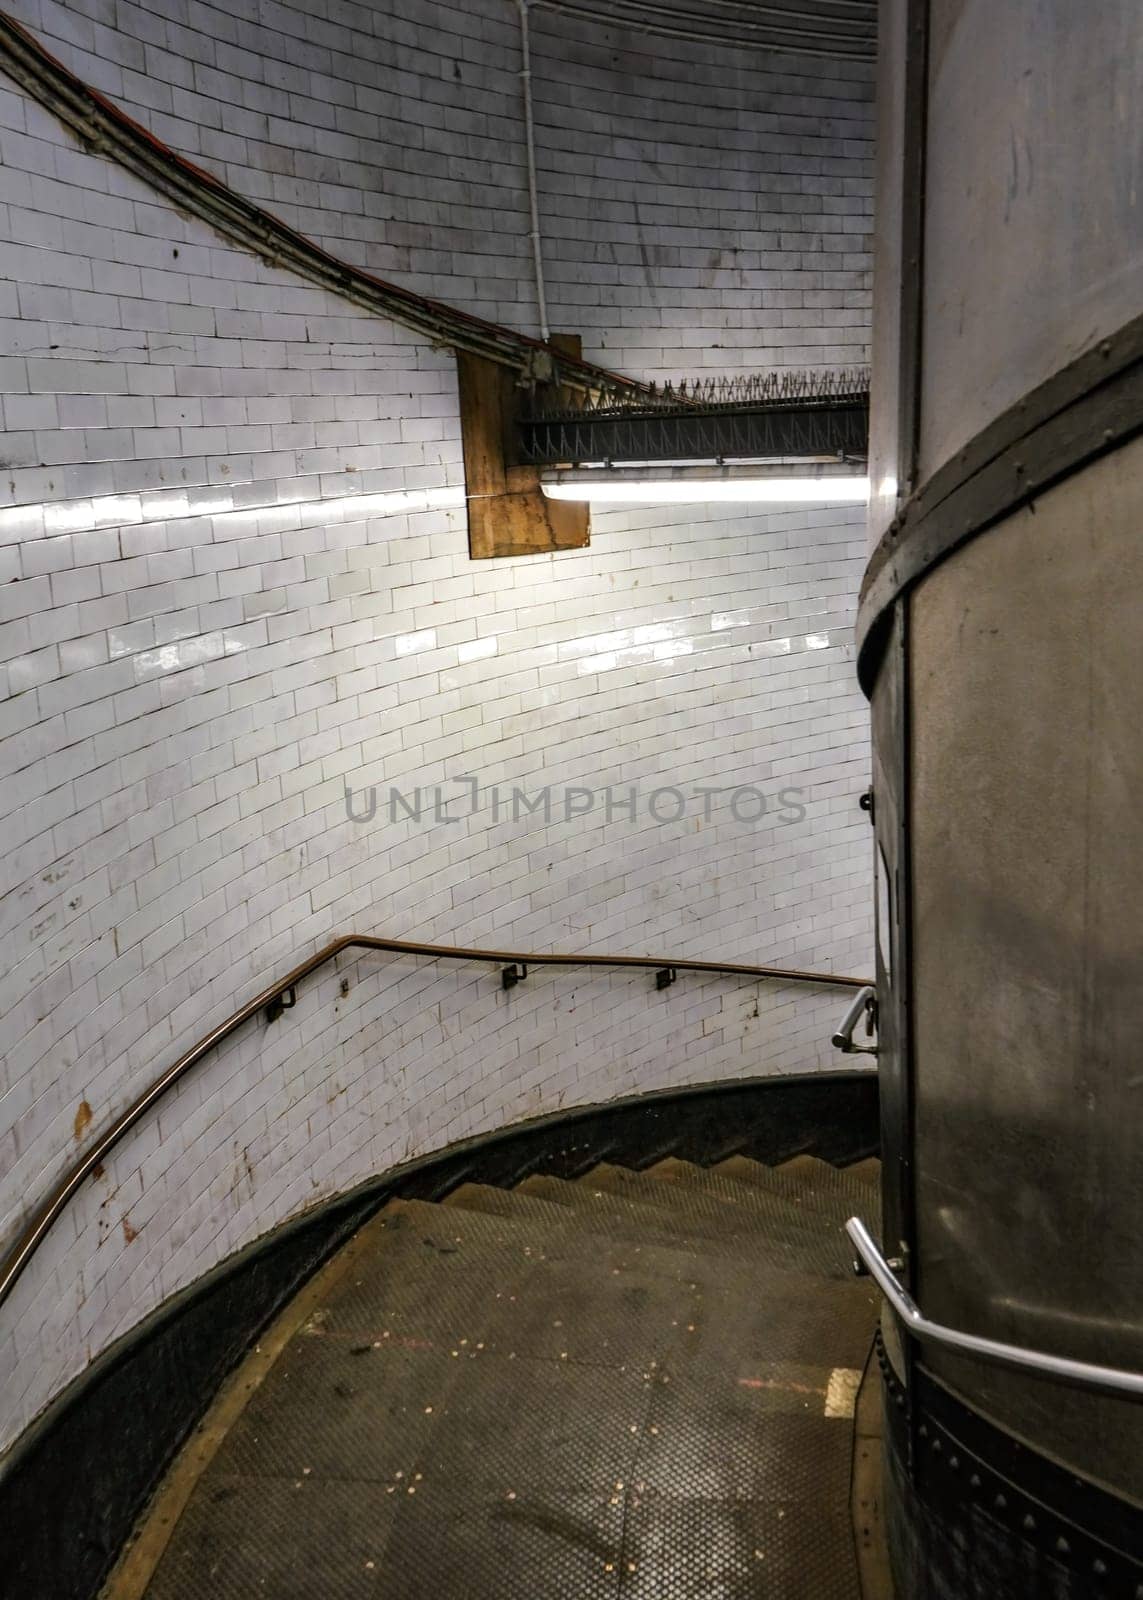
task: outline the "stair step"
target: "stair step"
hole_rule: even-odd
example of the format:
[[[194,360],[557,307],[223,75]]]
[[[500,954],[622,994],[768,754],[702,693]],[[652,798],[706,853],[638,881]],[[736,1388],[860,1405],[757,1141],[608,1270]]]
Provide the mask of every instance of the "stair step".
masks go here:
[[[710,1203],[769,1223],[773,1218],[786,1216],[792,1210],[802,1218],[806,1227],[815,1230],[839,1228],[854,1211],[855,1203],[852,1198],[814,1192],[803,1193],[797,1186],[788,1183],[742,1182],[714,1168],[706,1168],[675,1158],[669,1158],[646,1170],[643,1178],[661,1191],[682,1190],[694,1196],[705,1195]]]
[[[855,1205],[868,1202],[868,1187],[851,1180],[843,1180],[839,1170],[813,1157],[797,1157],[773,1168],[740,1156],[707,1168],[676,1157],[668,1157],[647,1170],[667,1181],[700,1186],[706,1180],[733,1185],[736,1198],[741,1199],[743,1195],[767,1195],[789,1202],[816,1215],[850,1215]]]
[[[865,1184],[879,1191],[881,1182],[881,1160],[877,1157],[869,1157],[861,1161],[851,1164],[840,1169],[845,1175]]]
[[[734,1229],[714,1222],[700,1223],[683,1212],[627,1201],[620,1197],[582,1189],[574,1182],[546,1179],[545,1195],[467,1183],[450,1193],[441,1204],[446,1209],[467,1209],[501,1217],[515,1217],[560,1227],[559,1218],[572,1219],[561,1225],[573,1232],[633,1243],[673,1247],[693,1255],[711,1251],[726,1259],[766,1261],[793,1270],[829,1277],[850,1276],[853,1255],[841,1231],[821,1226],[809,1229],[793,1209],[783,1227]],[[562,1236],[557,1232],[550,1236],[553,1242]]]
[[[849,1472],[848,1425],[829,1410],[832,1380],[864,1364],[878,1299],[867,1280],[825,1280],[742,1259],[608,1239],[581,1230],[569,1209],[534,1201],[524,1217],[505,1217],[396,1199],[370,1225],[374,1247],[359,1256],[303,1326],[223,1441],[210,1470],[204,1515],[241,1491],[247,1517],[262,1515],[264,1484],[291,1483],[296,1517],[320,1517],[297,1480],[343,1485],[369,1481],[388,1518],[386,1484],[394,1484],[407,1517],[407,1482],[432,1499],[435,1515],[492,1485],[487,1516],[511,1498],[567,1506],[569,1471],[595,1504],[637,1481],[636,1504],[646,1491],[677,1496],[682,1482],[697,1496],[772,1497],[819,1517],[823,1495],[845,1498]],[[275,1540],[296,1537],[288,1501],[273,1508]],[[423,1564],[431,1525],[414,1527]],[[240,1519],[229,1528],[241,1551],[246,1540]]]
[[[604,1163],[575,1180],[580,1187],[597,1189],[636,1202],[676,1211],[683,1205],[689,1214],[718,1218],[723,1227],[754,1229],[762,1218],[769,1224],[788,1225],[793,1215],[816,1234],[838,1224],[837,1207],[811,1199],[803,1203],[799,1195],[739,1182],[703,1168],[671,1158],[639,1171]]]
[[[469,1182],[452,1191],[441,1203],[445,1209],[477,1210],[487,1215],[544,1223],[552,1228],[551,1241],[562,1240],[566,1231],[576,1235],[602,1235],[639,1244],[646,1240],[669,1247],[676,1246],[684,1250],[712,1245],[725,1249],[727,1256],[740,1255],[739,1235],[728,1228],[705,1224],[673,1207],[660,1207],[603,1193],[584,1190],[575,1182],[535,1176],[509,1190]],[[746,1248],[754,1234],[747,1234]]]
[[[645,1229],[601,1232],[585,1229],[578,1210],[489,1186],[470,1184],[440,1202],[391,1200],[382,1215],[384,1222],[404,1231],[406,1240],[426,1246],[430,1265],[446,1272],[457,1265],[472,1246],[499,1252],[522,1273],[567,1262],[646,1264],[682,1283],[694,1276],[696,1262],[711,1260],[710,1279],[728,1286],[741,1286],[743,1261],[752,1261],[751,1236],[726,1240],[697,1239],[693,1249],[677,1236],[654,1236]],[[779,1265],[769,1269],[773,1280],[791,1291],[830,1296],[835,1287],[805,1273],[799,1260],[787,1275]],[[387,1250],[379,1265],[390,1295],[398,1288],[397,1267],[411,1279],[410,1263]],[[867,1279],[856,1279],[850,1270],[839,1281],[842,1287],[860,1285],[874,1304],[878,1297]],[[487,1296],[487,1282],[475,1292]],[[358,1271],[359,1280],[369,1271],[368,1266]],[[417,1275],[425,1268],[422,1255]]]
[[[831,1214],[848,1216],[856,1212],[869,1213],[871,1192],[868,1182],[815,1157],[802,1154],[771,1168],[742,1156],[730,1157],[708,1170],[731,1179],[776,1193],[800,1196],[803,1204],[814,1202],[830,1209]]]
[[[789,1259],[799,1259],[806,1270],[830,1273],[851,1267],[851,1253],[840,1230],[843,1219],[817,1215],[808,1218],[795,1203],[776,1195],[765,1218],[676,1184],[656,1183],[652,1176],[646,1179],[651,1189],[640,1196],[615,1193],[583,1183],[536,1175],[517,1187],[521,1192],[573,1210],[594,1228],[602,1217],[615,1217],[626,1224],[689,1240],[732,1242],[736,1239],[758,1243],[780,1243]]]
[[[759,1592],[851,1600],[858,1594],[848,1509],[853,1419],[846,1406],[867,1355],[880,1301],[872,1282],[849,1274],[849,1253],[828,1212],[682,1164],[663,1173],[627,1174],[650,1188],[655,1203],[580,1182],[536,1178],[515,1191],[464,1183],[441,1202],[394,1199],[342,1248],[339,1271],[319,1279],[269,1368],[245,1383],[242,1412],[228,1421],[184,1508],[173,1517],[146,1600],[192,1600],[208,1571],[218,1596],[278,1595],[571,1594]]]
[[[581,1179],[571,1181],[545,1175],[533,1175],[516,1186],[516,1192],[533,1195],[592,1217],[603,1209],[619,1207],[647,1225],[678,1232],[684,1237],[724,1238],[742,1233],[752,1235],[767,1231],[803,1238],[811,1247],[829,1228],[829,1221],[819,1216],[806,1217],[793,1199],[774,1194],[765,1221],[758,1213],[711,1194],[657,1176],[655,1167],[644,1173],[632,1173],[630,1184],[623,1180],[619,1189],[608,1189]]]
[[[560,1353],[567,1345],[568,1318],[561,1310],[586,1275],[597,1288],[625,1295],[622,1308],[601,1312],[593,1333],[581,1327],[577,1357],[608,1359],[606,1348],[622,1341],[622,1328],[642,1319],[642,1303],[650,1282],[671,1286],[673,1310],[662,1323],[663,1335],[676,1326],[737,1354],[745,1368],[782,1359],[813,1359],[844,1366],[846,1349],[833,1341],[833,1319],[851,1317],[854,1308],[875,1308],[878,1296],[870,1281],[847,1274],[829,1278],[802,1269],[801,1258],[773,1260],[736,1241],[731,1248],[704,1240],[689,1248],[676,1239],[656,1239],[644,1230],[628,1238],[583,1230],[576,1211],[540,1201],[522,1214],[495,1214],[449,1206],[447,1226],[441,1229],[441,1209],[426,1202],[395,1201],[387,1211],[415,1246],[422,1238],[435,1248],[401,1263],[402,1272],[421,1287],[407,1328],[398,1321],[400,1283],[391,1251],[373,1289],[367,1280],[356,1289],[385,1309],[390,1341],[413,1329],[426,1333],[439,1321],[438,1340],[469,1334],[468,1354],[479,1341],[488,1352],[503,1349],[506,1327],[517,1355],[536,1351],[522,1333],[523,1317],[509,1308],[537,1299],[553,1332],[540,1340]],[[810,1321],[820,1328],[819,1340],[808,1350],[803,1332]],[[468,1297],[462,1303],[447,1286],[457,1281]],[[440,1250],[442,1239],[454,1248],[449,1255]],[[514,1191],[492,1191],[512,1199]]]

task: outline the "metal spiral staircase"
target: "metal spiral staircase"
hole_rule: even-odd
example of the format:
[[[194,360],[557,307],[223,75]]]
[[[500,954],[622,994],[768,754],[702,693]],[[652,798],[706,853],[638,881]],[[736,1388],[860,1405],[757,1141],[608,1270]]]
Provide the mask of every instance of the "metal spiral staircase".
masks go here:
[[[770,1167],[741,1155],[704,1168],[672,1156],[642,1171],[602,1162],[575,1179],[533,1174],[509,1189],[463,1181],[438,1203],[395,1198],[366,1223],[291,1302],[228,1383],[164,1483],[105,1593],[109,1599],[185,1600],[208,1591],[215,1600],[462,1597],[781,1596],[785,1600],[857,1600],[862,1593],[850,1506],[855,1397],[874,1333],[879,1295],[870,1280],[854,1278],[843,1223],[855,1209],[870,1210],[880,1171],[873,1159],[842,1169],[806,1154]]]

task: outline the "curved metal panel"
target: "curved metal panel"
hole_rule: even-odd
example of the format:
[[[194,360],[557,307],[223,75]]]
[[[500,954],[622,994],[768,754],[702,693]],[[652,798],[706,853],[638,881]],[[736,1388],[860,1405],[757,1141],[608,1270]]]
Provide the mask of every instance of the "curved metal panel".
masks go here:
[[[1143,1586],[1143,1514],[1126,1502],[1081,1480],[965,1406],[918,1362],[910,1401],[915,1417],[916,1450],[910,1452],[904,1395],[881,1348],[877,1350],[886,1403],[888,1469],[886,1495],[897,1594],[906,1600],[1024,1600],[1048,1595],[1054,1600],[1107,1600],[1137,1596]]]
[[[1143,1035],[1143,861],[1138,820],[1143,768],[1137,708],[1143,675],[1143,546],[1138,537],[1138,507],[1143,499],[1143,439],[1065,482],[947,560],[915,590],[911,601],[912,859],[917,1233],[916,1292],[930,1317],[988,1337],[1122,1368],[1143,1368],[1143,1256],[1137,1237],[1143,1194],[1139,1141],[1143,1088],[1138,1041]],[[1143,1433],[1137,1408],[933,1351],[931,1365],[983,1410],[1068,1465],[1143,1501]]]
[[[845,1224],[848,1235],[858,1253],[860,1264],[874,1280],[890,1308],[912,1336],[923,1343],[976,1356],[992,1364],[1022,1369],[1088,1389],[1129,1396],[1143,1401],[1143,1371],[1102,1366],[1058,1354],[1005,1343],[930,1320],[898,1281],[897,1273],[879,1249],[863,1219],[853,1215]]]
[[[879,24],[877,98],[876,228],[874,235],[874,295],[872,342],[869,539],[875,545],[897,513],[898,505],[914,488],[916,417],[919,341],[921,235],[927,7],[923,0],[883,0]]]
[[[873,815],[876,844],[876,985],[878,1000],[878,1062],[881,1093],[883,1236],[889,1253],[908,1260],[913,1245],[911,1071],[909,1045],[909,960],[906,913],[908,890],[905,868],[907,789],[906,613],[903,604],[894,608],[886,651],[872,694],[873,754]]]
[[[952,552],[1075,471],[1126,443],[1143,429],[1143,316],[1137,318],[1015,403],[917,490],[889,527],[870,560],[863,582],[857,624],[859,675],[868,693],[885,643],[889,609],[897,598]]]
[[[1139,312],[1143,289],[1143,9],[1124,0],[1092,8],[1065,0],[930,0],[931,36],[926,147],[922,405],[919,444],[922,481],[1029,390]]]
[[[1136,1237],[1143,1196],[1139,1127],[1143,868],[1134,798],[1143,779],[1143,746],[1134,711],[1143,679],[1143,556],[1135,511],[1143,495],[1143,11],[1123,0],[1091,9],[1056,0],[889,0],[883,37],[879,225],[888,230],[879,264],[871,419],[871,533],[880,537],[862,588],[858,671],[872,703],[878,840],[893,891],[881,915],[898,933],[878,964],[886,1187],[884,1241],[929,1319],[972,1335],[1105,1367],[1143,1370],[1143,1256]],[[1068,1469],[1143,1505],[1143,1427],[1132,1403],[933,1346],[923,1358],[971,1407]],[[915,1348],[898,1370],[901,1459],[915,1494],[926,1473],[914,1389],[923,1364]],[[913,252],[904,249],[909,193],[924,199]],[[933,1595],[962,1575],[958,1554],[925,1581]],[[935,1499],[926,1511],[950,1551],[954,1517]],[[895,1139],[910,1180],[894,1194]],[[908,71],[923,57],[922,93]]]

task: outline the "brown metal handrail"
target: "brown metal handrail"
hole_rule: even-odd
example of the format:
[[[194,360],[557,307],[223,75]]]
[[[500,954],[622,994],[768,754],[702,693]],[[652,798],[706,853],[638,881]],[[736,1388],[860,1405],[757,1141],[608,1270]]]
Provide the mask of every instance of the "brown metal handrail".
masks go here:
[[[864,987],[868,979],[769,966],[722,963],[698,960],[592,954],[537,954],[444,946],[363,935],[347,935],[330,943],[293,968],[285,977],[266,988],[177,1059],[146,1091],[130,1104],[63,1177],[29,1223],[0,1270],[0,1306],[6,1300],[43,1239],[85,1179],[97,1169],[129,1130],[189,1071],[213,1049],[257,1013],[268,1008],[281,1009],[285,996],[292,996],[298,982],[348,949],[487,963],[509,968],[549,965],[655,969],[661,972],[691,971],[782,980],[851,988]]]

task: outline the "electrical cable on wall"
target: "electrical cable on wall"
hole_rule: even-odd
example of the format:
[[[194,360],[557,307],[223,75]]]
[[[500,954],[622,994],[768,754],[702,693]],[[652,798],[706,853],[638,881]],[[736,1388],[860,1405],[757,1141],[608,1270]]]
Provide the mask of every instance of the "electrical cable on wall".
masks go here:
[[[547,0],[529,0],[555,13],[651,35],[713,45],[732,44],[775,52],[843,60],[872,61],[876,53],[876,7],[867,0],[834,0],[831,9],[807,10],[792,6],[745,5],[721,16],[708,7],[699,13],[655,0]],[[713,0],[717,4],[733,4],[733,0]]]

